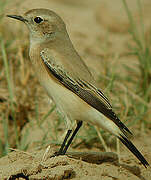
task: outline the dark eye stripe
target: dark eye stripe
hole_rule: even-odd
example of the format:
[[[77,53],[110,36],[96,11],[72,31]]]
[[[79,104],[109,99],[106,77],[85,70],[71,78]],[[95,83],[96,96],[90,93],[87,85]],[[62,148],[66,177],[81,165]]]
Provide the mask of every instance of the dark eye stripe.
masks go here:
[[[37,23],[40,23],[44,20],[40,17],[36,17],[35,19],[34,17],[34,21]]]

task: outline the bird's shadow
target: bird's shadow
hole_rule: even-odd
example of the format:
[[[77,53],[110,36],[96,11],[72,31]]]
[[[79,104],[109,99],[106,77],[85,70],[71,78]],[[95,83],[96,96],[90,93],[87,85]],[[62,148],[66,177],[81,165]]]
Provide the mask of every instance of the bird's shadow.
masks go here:
[[[116,153],[112,152],[68,152],[66,155],[71,158],[78,159],[79,159],[86,162],[96,164],[101,164],[107,162],[108,162],[116,166],[123,168],[127,170],[132,174],[136,176],[141,180],[147,180],[141,175],[141,171],[139,167],[137,166],[133,166],[121,163],[119,163],[118,159],[118,155]]]
[[[122,164],[122,163],[117,162],[113,164],[117,165],[115,166],[121,167],[127,170],[132,174],[136,176],[141,180],[147,180],[141,175],[141,171],[139,167],[137,166],[131,166],[126,164]]]

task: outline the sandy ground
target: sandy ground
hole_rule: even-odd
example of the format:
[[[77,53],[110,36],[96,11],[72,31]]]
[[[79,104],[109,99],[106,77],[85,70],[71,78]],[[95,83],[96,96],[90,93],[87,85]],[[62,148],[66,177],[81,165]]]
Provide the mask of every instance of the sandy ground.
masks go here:
[[[151,172],[150,168],[146,169],[141,165],[138,162],[134,156],[128,152],[122,151],[121,161],[119,164],[118,159],[116,154],[112,152],[98,152],[90,151],[86,152],[86,150],[83,152],[73,150],[68,152],[66,156],[50,157],[55,151],[57,149],[52,146],[54,145],[50,145],[50,149],[45,156],[46,147],[40,150],[36,150],[28,152],[24,152],[17,150],[13,152],[9,153],[9,155],[0,159],[0,179],[8,179],[12,180],[16,178],[31,179],[48,179],[57,180],[68,179],[72,179],[79,180],[77,179],[87,180],[85,179],[92,180],[116,180],[116,179],[120,180],[124,179],[131,180],[151,180]],[[145,139],[148,139],[148,142],[146,141],[142,144],[143,139],[139,138],[135,143],[138,147],[140,143],[141,144],[145,147],[142,151],[148,161],[151,162],[151,157],[149,153],[151,145],[149,138],[145,136]]]
[[[44,153],[47,147],[36,148],[35,142],[42,139],[44,135],[42,131],[34,123],[32,128],[28,124],[23,128],[22,135],[28,128],[29,137],[26,143],[30,143],[27,152],[16,150],[10,153],[6,156],[0,159],[0,179],[43,179],[60,180],[64,179],[101,180],[151,180],[151,172],[150,168],[146,169],[142,166],[134,156],[122,146],[121,159],[119,164],[116,153],[102,153],[97,149],[74,149],[70,148],[68,155],[49,158],[56,151],[56,147],[52,144],[50,146],[50,150],[43,160]],[[123,9],[123,6],[120,0],[116,0],[114,2],[102,0],[76,0],[32,0],[34,1],[27,0],[23,1],[16,0],[9,3],[6,9],[6,14],[21,14],[30,9],[35,8],[47,8],[55,11],[63,18],[67,25],[67,28],[71,38],[77,50],[90,68],[96,78],[99,71],[100,73],[101,65],[105,61],[100,59],[105,56],[109,56],[116,52],[116,56],[121,56],[119,64],[127,64],[131,59],[131,64],[135,63],[132,58],[128,60],[123,55],[128,52],[127,43],[132,40],[127,31],[129,27],[127,17]],[[138,138],[134,137],[133,141],[151,165],[151,140],[150,142],[151,133],[141,135],[136,130],[135,132]],[[15,36],[21,32],[24,33],[25,38],[25,42],[21,40],[17,39],[17,46],[20,42],[22,46],[28,39],[28,32],[24,25],[14,21],[4,19],[3,21],[5,24]],[[143,0],[145,32],[147,35],[150,31],[151,3],[149,0]],[[139,23],[138,18],[138,11],[136,5],[136,1],[131,1],[127,1],[130,8],[133,12],[136,22]],[[43,104],[47,104],[44,91],[41,89],[37,92],[41,94],[40,100]],[[100,48],[102,42],[107,42],[107,52],[105,55],[106,45],[104,48]],[[109,59],[108,62],[114,65],[117,63],[116,59]],[[43,106],[40,111],[44,114],[48,108]],[[48,121],[44,121],[43,128],[48,127]],[[54,113],[49,120],[50,121],[56,118]],[[117,71],[121,71],[120,67]]]

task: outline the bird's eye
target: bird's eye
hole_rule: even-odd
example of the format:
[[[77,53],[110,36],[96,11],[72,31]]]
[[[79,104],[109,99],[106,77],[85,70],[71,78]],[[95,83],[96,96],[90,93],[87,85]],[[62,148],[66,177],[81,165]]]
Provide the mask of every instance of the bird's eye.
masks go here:
[[[40,17],[36,17],[35,19],[34,17],[34,21],[37,23],[40,23],[44,20]]]

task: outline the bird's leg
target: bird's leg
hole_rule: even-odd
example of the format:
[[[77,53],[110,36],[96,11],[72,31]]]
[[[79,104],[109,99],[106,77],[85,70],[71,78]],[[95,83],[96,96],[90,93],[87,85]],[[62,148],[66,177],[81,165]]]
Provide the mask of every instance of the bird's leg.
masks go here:
[[[63,142],[58,152],[55,153],[54,156],[62,155],[64,151],[63,150],[68,139],[72,131],[73,130],[68,130]]]
[[[77,126],[69,140],[67,144],[64,148],[62,152],[62,155],[64,155],[67,151],[73,139],[82,125],[83,122],[82,121],[78,121],[77,124]]]

